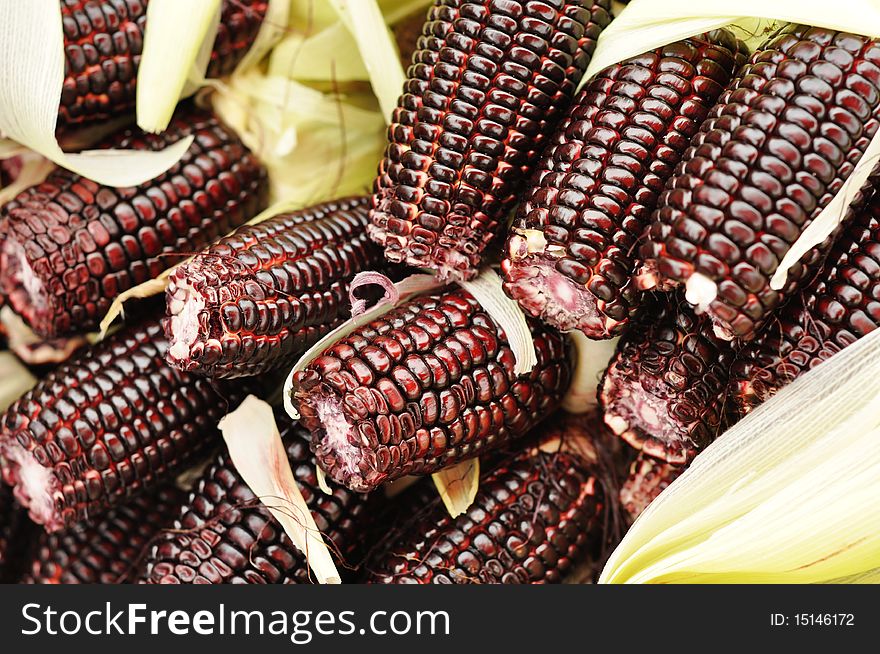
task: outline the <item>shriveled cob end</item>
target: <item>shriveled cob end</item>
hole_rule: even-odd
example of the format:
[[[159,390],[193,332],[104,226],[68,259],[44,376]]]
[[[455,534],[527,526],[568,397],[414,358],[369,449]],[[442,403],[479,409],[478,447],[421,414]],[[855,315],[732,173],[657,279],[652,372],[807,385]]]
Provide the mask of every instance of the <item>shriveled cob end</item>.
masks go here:
[[[153,540],[164,528],[170,526],[186,494],[173,486],[166,486],[155,492],[136,498],[113,510],[95,523],[57,533],[42,532],[27,572],[21,583],[42,584],[112,584],[129,582],[134,579]]]
[[[458,288],[409,300],[374,321],[360,327],[328,349],[294,377],[293,399],[312,435],[312,446],[319,464],[331,478],[354,490],[369,491],[382,483],[410,474],[427,474],[499,446],[526,433],[537,422],[557,408],[571,379],[572,349],[563,336],[536,323],[530,323],[538,361],[531,373],[517,377],[514,373],[514,357],[503,332],[468,293]]]
[[[33,520],[52,532],[93,517],[142,492],[151,490],[197,459],[217,441],[216,423],[227,409],[226,400],[233,404],[247,389],[233,388],[216,389],[208,380],[194,378],[169,368],[163,360],[167,345],[158,322],[123,329],[96,346],[85,350],[78,358],[57,368],[7,410],[0,421],[0,460],[4,482],[15,487],[15,494]]]
[[[655,499],[684,471],[685,467],[667,463],[641,453],[631,465],[629,475],[620,491],[619,498],[622,506],[629,516],[631,520],[635,520],[647,507]]]
[[[592,54],[599,32],[611,21],[609,0],[560,1],[552,3],[437,0],[428,15],[403,92],[389,126],[389,143],[375,184],[369,233],[391,261],[432,269],[443,279],[468,279],[477,274],[483,250],[498,232],[518,194],[520,182],[527,177],[542,148],[567,107]]]
[[[264,505],[280,506],[279,498],[264,498],[262,503],[254,496],[224,452],[204,472],[181,509],[173,530],[163,535],[150,551],[141,581],[150,584],[283,583],[310,583],[312,579],[304,557],[295,547]],[[326,494],[319,488],[313,459],[308,448],[308,435],[301,427],[288,425],[281,433],[296,481],[328,546],[345,564],[357,558],[363,545],[359,536],[370,512],[369,498],[332,484],[332,494]]]
[[[847,181],[877,130],[880,113],[880,39],[802,25],[787,25],[758,50],[720,98],[665,189],[640,255],[650,264],[643,286],[657,276],[663,285],[684,284],[690,302],[707,312],[724,338],[747,340],[754,338],[774,313],[819,269],[836,234],[804,255],[788,272],[784,288],[775,289],[770,284],[787,252]]]
[[[292,213],[283,214],[253,226],[245,226],[177,268],[170,277],[167,292],[168,319],[165,324],[169,342],[168,363],[182,370],[224,378],[253,375],[289,365],[349,313],[348,285],[355,274],[381,263],[381,250],[366,238],[368,197],[356,197],[337,200]]]
[[[138,70],[143,47],[148,0],[61,0],[62,27],[64,36],[65,68],[59,111],[59,125],[63,127],[93,122],[121,115],[134,107]],[[253,43],[268,9],[266,0],[223,0],[221,19],[207,71],[207,77],[221,77],[231,73]]]
[[[696,315],[676,296],[660,296],[653,298],[621,341],[600,385],[599,398],[606,424],[617,434],[636,449],[672,464],[680,465],[689,461],[720,432],[723,424],[724,393],[734,352],[730,344],[714,335],[710,319]]]
[[[435,502],[392,530],[385,548],[374,553],[365,566],[370,574],[369,583],[396,584],[460,583],[560,583],[580,564],[595,554],[601,539],[601,517],[606,506],[603,489],[595,474],[594,460],[582,458],[581,453],[593,449],[589,441],[569,449],[579,438],[570,434],[560,441],[560,430],[556,428],[547,441],[502,461],[481,475],[479,490],[472,505],[461,515],[452,519],[443,505]]]
[[[822,270],[808,287],[781,310],[771,324],[756,338],[740,350],[731,370],[730,396],[733,411],[739,416],[745,415],[803,373],[819,365],[841,350],[880,326],[880,195],[875,193],[864,206],[856,210],[854,218],[838,238]]]
[[[504,251],[505,291],[527,312],[562,330],[578,329],[590,338],[609,338],[619,334],[639,304],[641,293],[634,282],[638,241],[642,238],[665,182],[670,177],[693,136],[747,54],[746,47],[727,30],[718,30],[661,47],[607,68],[588,82],[537,164]]]
[[[155,276],[181,258],[252,218],[267,203],[268,181],[265,168],[230,129],[212,114],[185,107],[177,112],[168,129],[158,136],[127,128],[106,140],[103,145],[155,151],[192,134],[197,138],[180,161],[165,174],[138,187],[114,188],[102,186],[64,169],[55,169],[44,182],[24,191],[4,207],[0,225],[0,291],[8,297],[11,307],[42,337],[48,339],[94,329],[118,294]]]

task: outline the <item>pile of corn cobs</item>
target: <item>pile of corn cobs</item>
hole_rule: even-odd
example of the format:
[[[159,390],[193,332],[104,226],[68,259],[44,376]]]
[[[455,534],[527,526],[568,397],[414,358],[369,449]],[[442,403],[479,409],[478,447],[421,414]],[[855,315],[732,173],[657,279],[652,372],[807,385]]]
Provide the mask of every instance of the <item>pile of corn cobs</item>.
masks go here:
[[[601,32],[612,19],[609,0],[435,0],[418,40],[371,197],[342,198],[245,226],[267,203],[267,171],[232,131],[208,111],[183,103],[166,133],[153,137],[128,128],[106,140],[105,147],[158,149],[189,134],[196,139],[181,161],[165,174],[137,188],[107,188],[60,168],[3,207],[0,219],[0,287],[5,305],[47,342],[93,331],[118,294],[195,255],[172,272],[162,307],[145,301],[128,313],[126,326],[52,370],[5,412],[0,423],[0,577],[31,582],[298,583],[312,579],[303,557],[238,474],[218,437],[217,420],[249,393],[268,397],[304,351],[351,316],[352,280],[358,272],[377,271],[398,280],[420,268],[434,273],[444,286],[406,300],[332,344],[293,377],[292,401],[302,416],[299,425],[277,413],[291,466],[319,528],[350,580],[377,583],[554,582],[589,579],[622,530],[715,436],[791,380],[871,330],[880,322],[880,197],[869,183],[835,232],[790,269],[781,289],[770,283],[787,251],[845,183],[877,130],[880,113],[880,40],[801,25],[784,25],[752,54],[730,30],[720,29],[656,49],[605,69],[576,92]],[[146,2],[62,1],[67,57],[60,130],[132,111]],[[526,313],[538,362],[529,373],[515,374],[515,353],[498,323],[459,282],[473,278],[500,254],[503,289]],[[577,371],[572,329],[593,339],[622,338],[598,388],[600,414],[567,415],[559,408]],[[252,42],[266,11],[266,2],[226,2],[209,74],[226,75]],[[450,518],[426,475],[476,457],[483,467],[476,500],[462,515]],[[392,498],[385,483],[412,476],[417,482]],[[320,491],[316,464],[328,478],[332,494]],[[176,477],[186,471],[190,489],[181,490]]]

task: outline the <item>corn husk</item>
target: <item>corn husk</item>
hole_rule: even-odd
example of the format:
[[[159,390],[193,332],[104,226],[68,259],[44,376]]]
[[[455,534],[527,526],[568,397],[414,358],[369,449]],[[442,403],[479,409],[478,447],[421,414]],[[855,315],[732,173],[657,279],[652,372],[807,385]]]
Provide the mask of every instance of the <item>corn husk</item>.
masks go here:
[[[480,465],[479,458],[471,458],[432,474],[432,479],[450,516],[454,518],[465,512],[473,502],[479,487]]]
[[[573,331],[568,334],[574,345],[576,352],[576,363],[571,384],[562,401],[562,407],[567,413],[580,414],[587,413],[594,410],[598,405],[598,388],[601,377],[615,353],[619,337],[603,340],[596,340],[588,339],[581,331]]]
[[[147,8],[147,17],[142,54],[138,72],[137,97],[137,116],[139,128],[149,132],[160,132],[167,128],[178,101],[187,91],[191,93],[195,90],[191,84],[187,89],[187,82],[203,82],[220,20],[221,0],[151,0]]]
[[[405,76],[403,69],[399,62],[399,52],[381,11],[375,0],[331,0],[343,23],[357,45],[366,68],[368,72],[373,90],[378,99],[383,114],[389,121],[404,84]],[[396,66],[390,62],[397,62]]]
[[[251,490],[274,516],[294,544],[305,556],[319,583],[340,583],[341,579],[331,555],[295,480],[270,405],[250,394],[236,410],[226,415],[218,425],[226,442],[232,462]]]
[[[644,511],[608,561],[599,581],[606,583],[817,583],[844,579],[875,578],[880,564],[880,506],[876,501],[880,487],[880,336],[878,329],[793,382],[706,448],[683,475],[676,480]]]
[[[660,46],[721,27],[729,27],[754,50],[779,26],[792,22],[818,26],[875,37],[880,36],[880,4],[874,0],[850,0],[837,4],[832,11],[825,0],[739,0],[735,3],[725,0],[706,0],[697,4],[684,0],[633,0],[601,34],[582,84],[606,67]],[[880,159],[880,132],[873,139],[851,176],[832,200],[804,231],[786,254],[771,279],[771,288],[778,290],[784,287],[788,272],[805,254],[825,240],[846,216],[847,209]],[[713,300],[717,292],[714,282],[701,276],[694,276],[687,286],[689,301],[703,308]]]
[[[0,21],[5,35],[0,42],[0,122],[0,133],[56,163],[86,177],[110,186],[134,186],[160,175],[177,162],[193,141],[191,136],[160,151],[93,150],[71,155],[62,151],[55,136],[64,72],[63,38],[60,9],[57,0],[30,0],[24,3],[14,0],[0,0]]]

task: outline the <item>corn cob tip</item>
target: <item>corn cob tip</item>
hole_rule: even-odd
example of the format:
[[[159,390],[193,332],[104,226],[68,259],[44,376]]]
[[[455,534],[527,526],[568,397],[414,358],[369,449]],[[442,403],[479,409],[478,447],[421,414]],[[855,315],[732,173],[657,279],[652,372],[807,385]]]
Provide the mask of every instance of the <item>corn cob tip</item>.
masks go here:
[[[4,238],[0,244],[0,290],[11,306],[30,326],[38,334],[52,333],[52,319],[58,310],[39,275],[35,272],[30,262],[23,244],[16,239]]]
[[[723,400],[728,382],[729,370],[735,358],[734,346],[714,334],[712,321],[704,316],[696,315],[679,296],[656,295],[649,298],[634,323],[618,344],[618,350],[607,369],[600,385],[599,398],[605,422],[612,431],[636,449],[672,464],[681,465],[691,460],[699,450],[713,439],[723,426]]]
[[[47,531],[54,531],[60,529],[65,525],[60,513],[56,510],[56,502],[62,499],[62,486],[57,476],[53,470],[39,463],[32,454],[13,439],[9,439],[0,443],[0,459],[3,463],[3,480],[13,487],[16,500],[26,508],[31,519],[36,523],[44,526]]]
[[[693,458],[697,452],[685,425],[667,419],[668,400],[659,393],[649,391],[640,384],[635,384],[628,374],[617,365],[613,364],[607,371],[600,391],[602,403],[605,407],[604,422],[614,433],[633,447],[652,456],[681,464]]]
[[[508,242],[508,258],[501,264],[504,277],[503,287],[506,294],[518,303],[523,310],[551,326],[563,331],[579,330],[589,337],[595,339],[613,338],[615,329],[620,322],[605,315],[598,309],[598,298],[582,284],[576,282],[570,274],[566,274],[557,270],[557,259],[545,254],[523,253],[525,239],[514,235]]]

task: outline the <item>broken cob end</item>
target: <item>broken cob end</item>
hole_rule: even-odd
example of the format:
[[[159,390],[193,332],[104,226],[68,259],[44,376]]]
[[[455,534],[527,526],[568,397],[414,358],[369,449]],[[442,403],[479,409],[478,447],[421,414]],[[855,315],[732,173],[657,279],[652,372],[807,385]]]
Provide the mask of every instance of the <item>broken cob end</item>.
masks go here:
[[[203,294],[181,277],[169,285],[166,291],[169,317],[163,323],[169,343],[166,360],[169,365],[181,370],[189,370],[195,367],[194,360],[198,359],[200,352],[204,347],[202,340],[203,332],[201,320],[206,304]],[[201,348],[195,345],[201,342]]]
[[[52,338],[56,336],[52,318],[57,313],[53,304],[51,296],[41,278],[33,268],[23,245],[9,234],[6,234],[0,245],[0,294],[4,295],[15,312],[21,316],[34,332],[45,338]]]
[[[320,426],[312,430],[311,447],[320,468],[333,480],[356,492],[369,492],[383,482],[387,475],[375,469],[365,455],[365,450],[359,446],[352,422],[341,400],[327,385],[318,383],[314,372],[308,370],[295,374],[293,381],[293,397],[303,420]]]
[[[28,512],[31,519],[38,524],[43,525],[47,532],[57,531],[66,525],[56,509],[55,496],[61,493],[61,484],[55,472],[39,463],[32,453],[18,443],[14,436],[0,444],[0,456],[3,462],[3,478],[9,485],[13,486],[16,499]]]
[[[607,370],[600,387],[600,400],[604,409],[603,414],[606,425],[618,436],[633,447],[647,454],[672,464],[683,465],[696,455],[695,445],[689,435],[689,425],[676,420],[672,421],[664,418],[669,410],[668,400],[648,384],[644,384],[631,376],[619,360],[614,360]]]
[[[562,331],[579,330],[591,339],[607,339],[616,335],[623,323],[606,316],[600,310],[601,301],[585,285],[575,283],[570,277],[556,270],[556,260],[550,255],[542,253],[523,254],[527,247],[526,237],[515,235],[510,238],[509,257],[502,264],[504,279],[503,287],[506,294],[518,303],[525,312]]]

